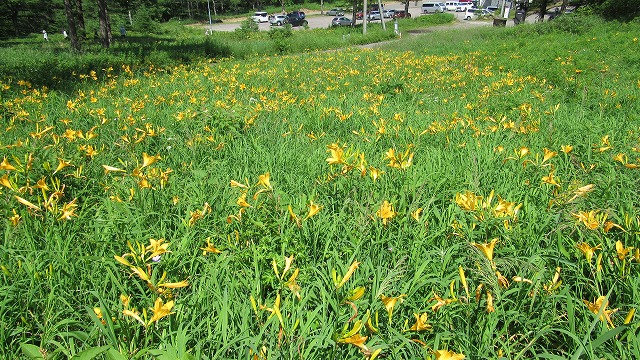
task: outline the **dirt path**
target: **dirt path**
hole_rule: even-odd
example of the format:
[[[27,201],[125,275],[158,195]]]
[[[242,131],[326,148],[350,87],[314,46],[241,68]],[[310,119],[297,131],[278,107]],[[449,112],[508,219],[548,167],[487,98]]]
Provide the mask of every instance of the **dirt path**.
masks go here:
[[[385,41],[361,45],[357,47],[362,48],[375,48],[395,42],[400,41],[402,37],[409,36],[415,36],[430,33],[450,30],[459,29],[470,29],[482,27],[487,27],[492,26],[492,22],[488,21],[469,21],[457,19],[454,22],[447,24],[435,26],[430,27],[421,29],[415,29],[409,30],[401,34],[401,38]]]

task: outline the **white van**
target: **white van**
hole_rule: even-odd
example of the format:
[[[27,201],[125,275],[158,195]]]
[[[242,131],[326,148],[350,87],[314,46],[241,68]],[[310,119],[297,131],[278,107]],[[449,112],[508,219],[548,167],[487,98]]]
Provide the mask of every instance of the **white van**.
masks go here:
[[[266,12],[258,11],[260,12],[255,12],[253,16],[252,17],[253,21],[257,23],[269,22],[269,17],[267,12]]]
[[[433,13],[441,13],[445,11],[445,9],[441,6],[439,2],[426,2],[422,4],[422,13],[426,14]]]
[[[459,6],[459,2],[457,1],[453,2],[447,2],[445,3],[445,7],[446,11],[455,11],[458,6]]]

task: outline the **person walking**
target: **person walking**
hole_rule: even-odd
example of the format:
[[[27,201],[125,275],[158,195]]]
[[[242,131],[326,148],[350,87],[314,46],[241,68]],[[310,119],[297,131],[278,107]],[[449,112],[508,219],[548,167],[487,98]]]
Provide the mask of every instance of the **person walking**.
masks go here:
[[[44,40],[48,42],[49,41],[47,32],[45,31],[47,30],[42,30],[42,32]]]

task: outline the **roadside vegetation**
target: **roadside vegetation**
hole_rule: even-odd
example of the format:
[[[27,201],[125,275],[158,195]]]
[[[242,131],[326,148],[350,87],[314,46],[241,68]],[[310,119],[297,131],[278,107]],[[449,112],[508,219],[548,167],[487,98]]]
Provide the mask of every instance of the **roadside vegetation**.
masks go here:
[[[640,358],[637,309],[640,303],[640,59],[639,22],[613,23],[578,15],[520,27],[435,32],[402,40],[378,49],[348,48],[359,41],[354,31],[348,46],[340,45],[345,29],[294,32],[280,38],[269,32],[233,40],[210,37],[213,55],[198,51],[201,33],[165,34],[173,41],[151,40],[118,42],[108,51],[65,58],[56,40],[32,49],[21,43],[0,49],[5,72],[0,83],[0,217],[4,225],[0,256],[0,357],[15,359],[279,359],[288,358],[319,359],[606,358]],[[254,41],[274,43],[257,50]],[[275,41],[288,41],[284,52]]]
[[[94,71],[100,75],[110,66],[109,72],[119,72],[124,64],[132,69],[150,66],[165,68],[202,61],[217,61],[231,58],[238,59],[343,48],[362,44],[373,43],[396,38],[392,28],[384,31],[379,23],[369,23],[367,35],[363,35],[361,27],[294,30],[289,27],[274,28],[269,31],[260,31],[247,25],[241,27],[234,32],[216,32],[211,35],[205,35],[205,26],[185,26],[177,22],[169,22],[161,26],[155,36],[130,31],[124,39],[117,38],[109,49],[102,49],[96,38],[93,43],[86,44],[82,53],[71,53],[69,42],[60,34],[50,35],[50,42],[44,42],[41,35],[34,35],[28,38],[0,42],[0,78],[27,79],[34,85],[60,88],[74,86],[74,78],[79,74]],[[449,23],[455,20],[451,14],[439,14],[415,19],[399,19],[400,27],[405,30]]]

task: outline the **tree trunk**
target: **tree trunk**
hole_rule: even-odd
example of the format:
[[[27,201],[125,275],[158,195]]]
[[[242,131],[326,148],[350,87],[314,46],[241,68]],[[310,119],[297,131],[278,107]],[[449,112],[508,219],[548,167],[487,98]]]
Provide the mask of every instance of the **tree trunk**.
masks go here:
[[[86,32],[82,2],[82,0],[75,0],[75,10],[74,14],[76,21],[76,32],[79,38],[86,38]]]
[[[406,0],[404,4],[405,6],[404,5],[404,10],[406,15],[404,15],[408,17],[409,11],[409,0]]]
[[[100,37],[100,41],[103,48],[109,48],[112,38],[111,31],[110,22],[107,9],[107,5],[106,0],[97,0],[99,21],[100,25],[99,24],[100,32],[99,30]]]
[[[543,22],[545,17],[548,3],[548,0],[541,0],[540,4],[540,8],[539,12],[538,19],[539,22]]]
[[[81,50],[81,44],[80,40],[78,36],[77,27],[77,20],[74,9],[71,3],[72,0],[64,0],[64,4],[65,14],[67,18],[67,23],[69,32],[68,33],[70,40],[72,49],[77,52]]]

